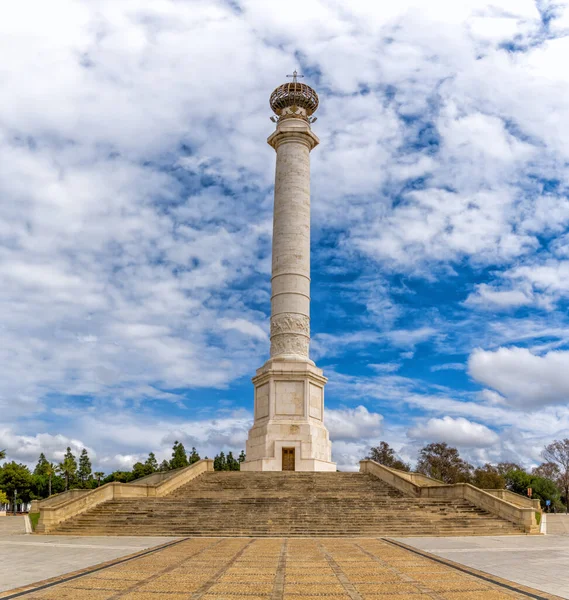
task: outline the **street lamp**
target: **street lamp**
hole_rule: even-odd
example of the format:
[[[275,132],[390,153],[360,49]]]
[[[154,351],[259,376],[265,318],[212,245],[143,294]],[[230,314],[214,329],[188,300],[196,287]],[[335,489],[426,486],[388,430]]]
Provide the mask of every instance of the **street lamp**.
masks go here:
[[[17,494],[17,490],[15,487],[14,492],[14,515],[16,515],[16,502]]]

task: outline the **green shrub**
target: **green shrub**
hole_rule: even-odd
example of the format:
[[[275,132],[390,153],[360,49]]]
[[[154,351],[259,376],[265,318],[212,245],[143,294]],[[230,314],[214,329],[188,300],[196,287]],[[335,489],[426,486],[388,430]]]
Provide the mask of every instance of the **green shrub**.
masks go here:
[[[40,513],[38,512],[36,513],[29,513],[30,522],[31,522],[32,529],[34,532],[36,528],[40,517]]]

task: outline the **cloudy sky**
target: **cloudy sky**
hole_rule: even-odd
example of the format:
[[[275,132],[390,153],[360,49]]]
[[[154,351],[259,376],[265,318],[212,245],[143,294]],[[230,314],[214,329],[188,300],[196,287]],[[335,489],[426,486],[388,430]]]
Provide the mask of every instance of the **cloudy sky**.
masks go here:
[[[67,445],[89,448],[101,470],[127,467],[153,450],[162,460],[176,438],[206,454],[243,448],[251,418],[253,396],[250,378],[268,356],[272,187],[275,155],[265,140],[272,131],[268,95],[296,67],[321,95],[315,130],[322,143],[312,154],[312,356],[329,378],[326,401],[334,458],[342,468],[354,468],[369,446],[386,439],[408,460],[428,441],[449,441],[473,462],[509,460],[536,465],[545,442],[569,435],[569,70],[569,3],[565,0],[400,0],[393,2],[322,0],[290,0],[283,5],[261,0],[22,0],[0,8],[0,447],[13,459],[33,464],[41,450],[57,461]]]

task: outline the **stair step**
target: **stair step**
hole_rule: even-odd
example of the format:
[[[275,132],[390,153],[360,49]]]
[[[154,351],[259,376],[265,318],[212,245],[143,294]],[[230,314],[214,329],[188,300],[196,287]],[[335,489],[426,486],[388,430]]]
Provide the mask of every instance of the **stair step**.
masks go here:
[[[54,533],[80,535],[233,536],[290,536],[294,537],[321,536],[372,537],[390,535],[500,535],[519,534],[520,530],[510,523],[462,500],[424,499],[409,497],[378,479],[366,474],[354,473],[272,473],[227,472],[206,474],[162,498],[121,499],[106,502],[61,524]]]

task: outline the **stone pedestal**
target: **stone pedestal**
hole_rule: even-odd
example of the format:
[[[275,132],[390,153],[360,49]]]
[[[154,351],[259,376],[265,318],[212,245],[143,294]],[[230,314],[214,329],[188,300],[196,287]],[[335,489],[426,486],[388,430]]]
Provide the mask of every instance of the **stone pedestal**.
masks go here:
[[[307,361],[283,360],[270,360],[258,371],[253,381],[255,388],[255,420],[246,445],[246,461],[241,465],[241,469],[247,471],[282,471],[282,448],[295,448],[295,471],[336,471],[336,464],[331,462],[331,444],[329,440],[328,432],[323,423],[324,403],[324,386],[327,380],[322,374],[322,370]]]

